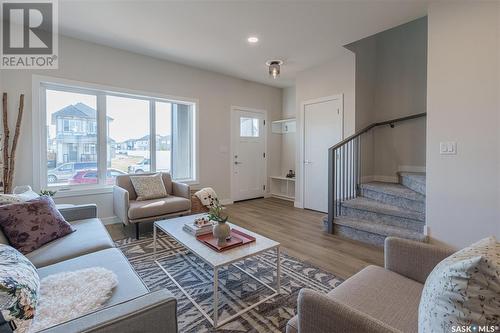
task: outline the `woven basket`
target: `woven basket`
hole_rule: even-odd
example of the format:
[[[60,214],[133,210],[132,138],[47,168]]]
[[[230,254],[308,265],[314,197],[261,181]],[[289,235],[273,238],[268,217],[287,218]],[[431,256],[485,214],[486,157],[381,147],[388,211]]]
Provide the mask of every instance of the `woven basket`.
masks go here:
[[[191,213],[194,214],[204,213],[209,212],[209,209],[205,206],[202,203],[198,197],[194,195],[192,195],[191,200]]]

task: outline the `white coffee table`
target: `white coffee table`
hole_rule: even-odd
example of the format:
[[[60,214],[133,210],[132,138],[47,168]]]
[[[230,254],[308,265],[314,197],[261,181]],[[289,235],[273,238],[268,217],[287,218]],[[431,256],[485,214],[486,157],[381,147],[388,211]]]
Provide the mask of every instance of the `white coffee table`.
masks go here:
[[[215,328],[217,328],[238,317],[262,303],[280,294],[280,243],[235,225],[228,223],[231,227],[243,232],[256,238],[254,242],[222,252],[218,252],[199,241],[192,235],[183,230],[184,223],[192,222],[197,215],[187,216],[158,221],[154,223],[153,233],[154,241],[154,258],[156,263],[191,302],[207,319]],[[211,267],[213,268],[213,279],[214,283],[213,300],[213,318],[195,301],[156,258],[157,236],[157,228],[174,238],[191,252]],[[242,309],[237,313],[220,321],[218,317],[218,276],[219,270],[228,265],[232,265],[249,276],[262,284],[273,292],[271,295]],[[277,254],[276,271],[277,281],[275,289],[234,263],[249,257],[251,257],[275,248]]]

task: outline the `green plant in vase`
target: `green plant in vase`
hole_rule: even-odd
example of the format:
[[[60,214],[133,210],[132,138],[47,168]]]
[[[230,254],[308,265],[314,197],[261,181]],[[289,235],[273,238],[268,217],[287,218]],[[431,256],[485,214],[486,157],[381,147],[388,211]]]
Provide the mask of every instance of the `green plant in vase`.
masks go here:
[[[42,196],[48,196],[53,197],[57,192],[58,191],[46,189],[42,189],[39,194]]]
[[[231,230],[230,226],[226,223],[228,219],[228,216],[223,214],[224,207],[220,203],[217,198],[213,199],[209,209],[208,217],[210,221],[218,222],[213,228],[213,235],[217,238],[218,242],[218,246],[225,246],[226,242],[230,235],[230,230]]]

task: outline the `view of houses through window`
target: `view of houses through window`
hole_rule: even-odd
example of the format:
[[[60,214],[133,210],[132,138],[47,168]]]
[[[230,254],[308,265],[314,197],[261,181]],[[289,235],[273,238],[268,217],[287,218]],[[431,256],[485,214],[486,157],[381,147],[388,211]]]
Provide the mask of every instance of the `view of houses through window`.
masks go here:
[[[74,89],[68,90],[45,87],[45,92],[47,128],[47,177],[46,181],[48,186],[95,184],[113,184],[117,175],[124,174],[138,174],[156,171],[171,172],[174,179],[190,180],[194,178],[193,153],[193,105],[143,97],[132,97],[84,90],[80,93]],[[99,148],[99,135],[105,136],[106,147],[105,154]],[[104,107],[99,111],[97,106],[99,97],[104,99]],[[99,121],[99,112],[105,113],[105,121]],[[99,171],[99,165],[106,165],[106,171]],[[100,128],[99,123],[106,123],[105,128]],[[99,162],[101,158],[105,159],[105,164]],[[155,138],[154,144],[152,140],[153,134]]]

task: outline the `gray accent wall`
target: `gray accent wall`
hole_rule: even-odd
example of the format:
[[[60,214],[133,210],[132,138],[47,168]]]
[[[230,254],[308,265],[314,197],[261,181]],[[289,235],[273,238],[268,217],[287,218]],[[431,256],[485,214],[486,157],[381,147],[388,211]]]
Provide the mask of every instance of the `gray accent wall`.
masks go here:
[[[354,52],[356,56],[356,131],[374,122],[397,118],[426,111],[427,71],[427,17],[418,19],[347,45],[346,48]],[[385,127],[375,129],[366,138],[364,143],[365,161],[363,172],[364,176],[373,176],[383,180],[391,180],[396,181],[396,171],[408,169],[423,170],[425,166],[425,136],[425,119],[418,119],[399,124],[393,129]]]

